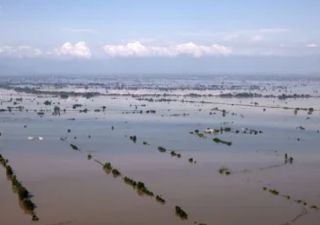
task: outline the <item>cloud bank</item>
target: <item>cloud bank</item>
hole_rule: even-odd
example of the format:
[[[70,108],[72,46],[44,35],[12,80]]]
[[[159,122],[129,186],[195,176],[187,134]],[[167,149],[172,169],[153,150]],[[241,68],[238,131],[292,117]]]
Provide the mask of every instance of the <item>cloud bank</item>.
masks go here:
[[[0,56],[2,56],[12,58],[34,58],[43,55],[43,53],[40,49],[32,47],[32,46],[25,45],[13,46],[6,45],[4,46],[0,46]]]
[[[216,44],[212,45],[199,45],[192,42],[184,43],[171,46],[150,46],[145,45],[138,41],[134,42],[130,42],[126,44],[122,45],[105,45],[103,49],[105,53],[109,56],[114,57],[148,57],[152,56],[171,57],[183,55],[191,56],[197,58],[207,56],[228,55],[232,53],[232,49],[225,46]]]
[[[295,44],[286,43],[275,45],[274,43],[262,42],[260,37],[255,37],[254,43],[244,43],[233,45],[229,43],[206,45],[193,42],[187,42],[179,44],[163,45],[155,45],[153,41],[145,43],[138,41],[131,42],[116,45],[110,44],[94,48],[93,53],[85,41],[71,42],[65,42],[59,46],[45,49],[31,46],[29,45],[0,45],[0,57],[3,58],[19,58],[17,59],[28,58],[67,59],[93,59],[124,58],[149,58],[164,57],[169,58],[185,56],[192,58],[196,58],[216,56],[297,56],[320,55],[319,48],[320,50],[319,44],[314,42],[307,42]]]

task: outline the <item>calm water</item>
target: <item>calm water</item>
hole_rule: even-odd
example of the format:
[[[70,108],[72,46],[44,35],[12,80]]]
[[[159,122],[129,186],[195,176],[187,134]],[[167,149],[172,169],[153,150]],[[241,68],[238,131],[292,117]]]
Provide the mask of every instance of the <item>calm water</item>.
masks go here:
[[[1,88],[1,108],[6,110],[8,106],[24,106],[22,111],[0,112],[0,153],[8,159],[17,176],[33,195],[32,199],[37,206],[36,212],[40,220],[35,222],[20,208],[18,198],[11,188],[11,183],[6,177],[4,168],[0,167],[0,212],[1,224],[7,225],[26,224],[122,224],[192,224],[196,221],[214,225],[278,225],[285,224],[318,225],[320,220],[320,211],[309,208],[313,205],[320,206],[320,116],[319,79],[305,79],[283,80],[276,79],[254,80],[228,79],[227,83],[222,76],[215,79],[203,78],[186,80],[182,79],[154,78],[128,79],[122,82],[114,78],[100,79],[59,79],[59,89],[56,80],[46,78],[33,85],[34,80],[29,78],[10,80],[11,84],[39,88],[39,90],[84,92],[93,90],[107,95],[90,98],[74,97],[63,99],[49,95],[31,94]],[[163,196],[167,204],[161,205],[154,198],[139,195],[133,188],[123,182],[121,177],[115,178],[104,171],[101,165],[87,158],[88,153],[101,162],[111,162],[122,174],[144,182],[154,193]],[[310,94],[311,98],[293,98],[282,100],[275,98],[220,98],[218,93],[238,93],[242,92],[269,94]],[[234,131],[215,135],[206,133],[203,138],[189,132],[197,129],[203,132],[207,128],[215,128],[229,127]],[[175,215],[174,206],[179,204],[188,214],[189,220],[182,220]],[[161,154],[157,149],[159,145],[182,154],[181,158],[172,157],[169,152]],[[261,134],[254,135],[242,132],[244,128],[262,130]],[[231,146],[212,142],[215,137],[232,142]],[[284,153],[294,158],[293,164],[284,164]],[[61,108],[60,116],[51,115],[55,104]],[[281,192],[278,196],[264,191],[263,186]],[[292,108],[315,108],[312,113],[302,110],[295,113]],[[232,172],[229,176],[218,173],[223,166]],[[160,94],[152,97],[154,102],[137,99],[146,98],[146,94]],[[80,152],[70,149],[70,143],[78,145]],[[308,206],[299,205],[295,200],[307,201]],[[226,116],[213,108],[226,109]],[[36,115],[41,109],[46,111],[43,117]],[[81,108],[72,109],[72,104],[82,104]],[[189,93],[197,93],[203,96],[189,97]],[[136,144],[128,138],[136,134]],[[83,108],[89,109],[88,113],[78,113]],[[43,105],[46,100],[52,101],[52,105]],[[144,112],[147,110],[156,110],[155,114]],[[155,101],[163,98],[176,101]],[[187,162],[192,157],[197,163]],[[290,200],[280,195],[290,195]],[[260,87],[252,91],[252,85]],[[170,90],[158,89],[170,86]],[[22,96],[22,102],[14,100]],[[132,113],[142,109],[144,113]],[[106,105],[105,111],[101,110]]]

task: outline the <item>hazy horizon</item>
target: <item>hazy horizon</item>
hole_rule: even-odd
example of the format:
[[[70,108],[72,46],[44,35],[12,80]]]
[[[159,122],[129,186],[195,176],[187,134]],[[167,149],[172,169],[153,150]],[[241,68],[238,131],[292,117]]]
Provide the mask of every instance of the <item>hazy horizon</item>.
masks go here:
[[[320,2],[315,0],[308,1],[286,0],[281,2],[273,0],[266,2],[249,0],[243,1],[234,0],[226,2],[205,0],[197,1],[173,1],[150,2],[145,0],[133,1],[76,1],[49,1],[31,0],[27,1],[3,0],[0,3],[0,75],[51,74],[123,74],[156,73],[163,74],[182,73],[191,74],[196,73],[263,74],[318,74],[320,70],[320,31],[318,27]]]

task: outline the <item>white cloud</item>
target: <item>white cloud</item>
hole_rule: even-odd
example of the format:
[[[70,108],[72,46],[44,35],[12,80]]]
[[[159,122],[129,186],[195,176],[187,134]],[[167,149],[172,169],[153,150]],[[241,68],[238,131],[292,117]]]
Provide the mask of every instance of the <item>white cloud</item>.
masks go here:
[[[55,50],[55,53],[60,56],[67,56],[83,58],[90,58],[91,56],[91,51],[84,41],[81,41],[74,44],[73,44],[69,42],[65,42],[62,46]]]
[[[139,42],[133,42],[125,45],[105,45],[104,47],[104,51],[109,55],[113,57],[118,56],[128,57],[129,56],[147,56],[151,54],[150,50]]]
[[[308,48],[318,48],[319,46],[317,44],[313,43],[310,43],[305,46]]]
[[[32,46],[25,45],[13,46],[6,45],[4,46],[0,46],[0,56],[10,57],[15,58],[33,58],[38,57],[43,55],[43,53],[40,49],[32,47]]]
[[[233,52],[231,49],[225,46],[214,44],[216,45],[198,45],[192,42],[186,43],[170,46],[150,46],[145,45],[138,41],[134,42],[131,42],[124,45],[105,45],[104,50],[106,54],[112,57],[138,57],[161,56],[165,56],[170,57],[182,55],[188,55],[193,57],[197,57],[217,55],[227,55]]]
[[[186,43],[178,45],[175,47],[175,51],[179,54],[182,54],[191,55],[194,57],[198,57],[214,55],[227,55],[233,52],[232,51],[232,50],[226,46],[214,44],[215,45],[198,45],[192,42],[188,42],[190,43]]]

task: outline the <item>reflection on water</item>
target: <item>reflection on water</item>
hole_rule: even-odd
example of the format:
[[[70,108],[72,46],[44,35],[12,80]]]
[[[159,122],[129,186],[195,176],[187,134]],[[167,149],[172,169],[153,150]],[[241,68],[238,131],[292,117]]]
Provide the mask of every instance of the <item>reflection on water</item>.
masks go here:
[[[11,89],[1,89],[0,135],[0,153],[7,157],[20,180],[33,194],[41,224],[191,224],[195,222],[220,225],[246,225],[250,224],[269,225],[292,224],[317,225],[320,218],[320,212],[314,206],[320,206],[320,172],[319,135],[320,124],[319,99],[316,94],[320,86],[318,80],[269,80],[244,82],[229,80],[222,85],[222,78],[214,80],[184,80],[152,79],[128,80],[119,86],[118,80],[96,78],[102,84],[80,85],[81,78],[77,82],[70,80],[60,87],[53,81],[37,82],[41,90],[59,90],[88,91],[92,90],[115,95],[103,95],[90,98],[77,97],[61,98],[57,96],[16,92]],[[1,225],[33,224],[28,216],[21,212],[16,196],[12,191],[4,169],[0,168],[0,211]],[[166,204],[160,204],[152,198],[138,195],[120,178],[114,179],[112,175],[107,176],[101,167],[106,162],[111,162],[123,175],[145,183],[151,191],[164,197]],[[310,98],[292,98],[284,100],[276,98],[222,98],[214,95],[221,92],[243,92],[251,89],[255,92],[266,94],[303,93],[314,95]],[[176,204],[188,213],[188,220],[184,221],[175,215]],[[219,129],[230,126],[232,132],[204,133],[211,129]],[[214,137],[232,142],[231,146],[213,142]],[[245,133],[246,129],[263,131],[257,135]],[[52,114],[54,106],[60,106],[60,116]],[[313,112],[290,109],[291,108],[314,108]],[[285,163],[285,154],[294,159],[292,163]],[[146,93],[152,93],[152,101],[144,99]],[[281,193],[276,195],[264,190],[264,187]],[[200,137],[189,132],[196,130],[203,133]],[[73,151],[69,144],[75,144],[80,151]],[[22,110],[6,110],[17,106],[23,106]],[[231,174],[218,173],[224,167]],[[182,157],[172,157],[172,151],[179,153]],[[164,146],[166,153],[159,151],[158,146]],[[81,104],[80,108],[73,110],[73,104]],[[171,90],[162,89],[169,82]],[[129,136],[136,136],[136,142],[131,141]],[[300,200],[308,205],[297,204],[296,200]],[[163,101],[164,97],[174,100],[180,101]],[[268,108],[253,106],[257,105],[272,106]],[[27,86],[34,87],[29,79]],[[197,163],[189,163],[190,157]],[[201,88],[201,83],[206,84],[206,88]],[[42,109],[43,117],[37,114]],[[18,82],[19,86],[24,86],[23,82]],[[88,109],[88,113],[78,111]],[[45,101],[52,102],[46,106]]]

